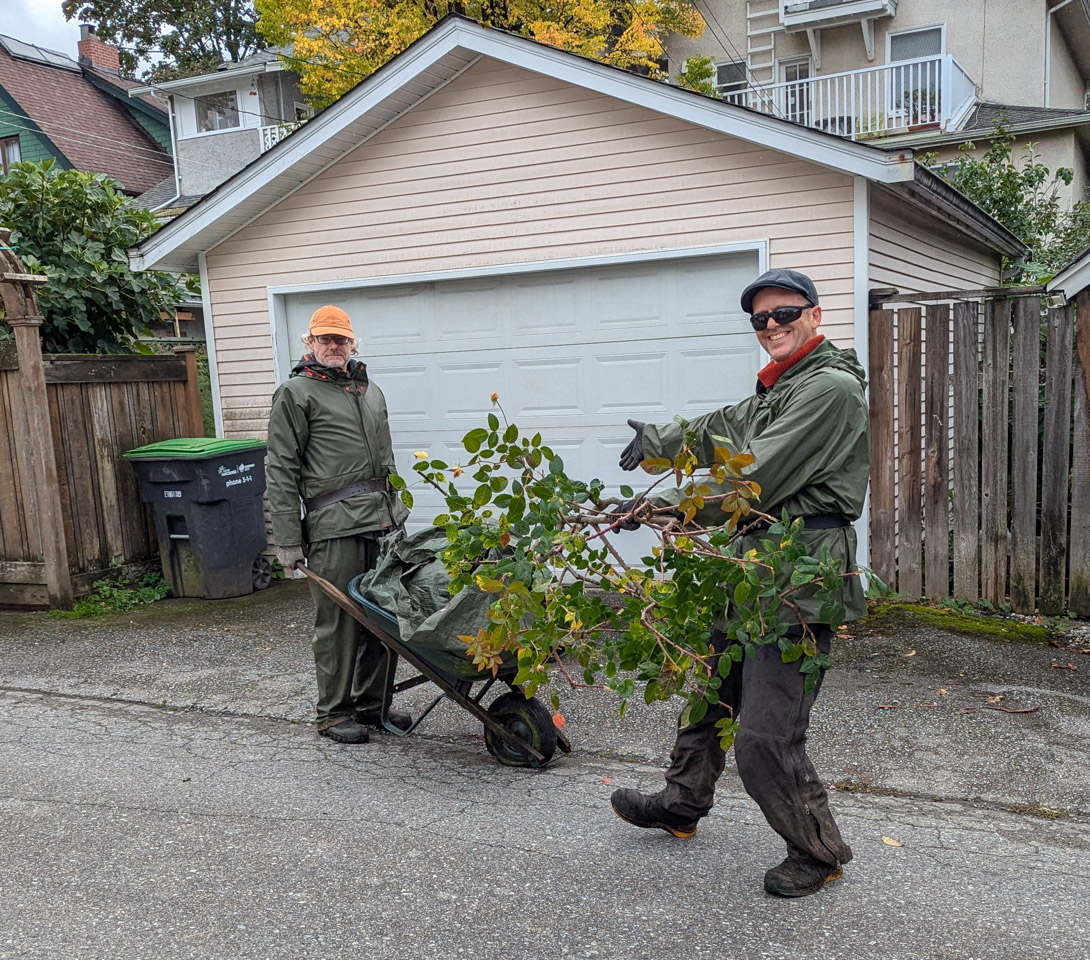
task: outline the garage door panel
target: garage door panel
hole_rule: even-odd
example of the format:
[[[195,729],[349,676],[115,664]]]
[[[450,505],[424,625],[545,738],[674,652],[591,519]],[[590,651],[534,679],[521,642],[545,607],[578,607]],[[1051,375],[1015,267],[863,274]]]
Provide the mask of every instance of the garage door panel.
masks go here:
[[[621,472],[616,460],[632,437],[626,418],[664,423],[678,413],[692,417],[749,395],[763,357],[737,301],[742,288],[757,275],[757,255],[753,253],[659,260],[595,267],[309,293],[287,297],[287,339],[298,338],[316,306],[332,301],[351,315],[360,339],[360,355],[387,398],[398,471],[409,480],[416,503],[409,525],[418,529],[444,510],[440,494],[415,480],[413,452],[422,450],[451,464],[469,460],[460,440],[469,430],[483,424],[492,407],[490,395],[497,391],[507,415],[527,434],[541,432],[544,441],[563,458],[571,475],[603,480],[612,496],[623,483],[642,490],[653,481],[646,474]],[[638,560],[648,549],[640,534],[624,538],[625,556]],[[279,340],[278,356],[298,354]]]
[[[571,356],[534,360],[512,360],[510,382],[512,386],[514,404],[507,409],[515,411],[514,415],[521,423],[526,417],[582,416],[586,414],[583,362],[581,358]]]

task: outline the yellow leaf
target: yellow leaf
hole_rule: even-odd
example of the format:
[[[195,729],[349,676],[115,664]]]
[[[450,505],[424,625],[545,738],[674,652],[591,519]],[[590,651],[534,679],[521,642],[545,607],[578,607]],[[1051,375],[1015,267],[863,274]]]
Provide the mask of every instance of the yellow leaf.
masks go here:
[[[903,847],[903,843],[893,838],[886,836],[882,836],[882,842],[887,845],[893,847]]]
[[[909,658],[915,656],[917,651],[913,649],[909,651],[903,655],[905,658]]]

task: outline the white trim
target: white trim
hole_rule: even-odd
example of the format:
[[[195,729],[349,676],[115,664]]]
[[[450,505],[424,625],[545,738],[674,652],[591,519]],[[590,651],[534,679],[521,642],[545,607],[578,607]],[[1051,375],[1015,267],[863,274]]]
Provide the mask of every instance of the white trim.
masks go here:
[[[1053,278],[1046,283],[1046,291],[1050,293],[1058,291],[1064,294],[1067,300],[1074,298],[1077,294],[1090,287],[1090,249],[1078,258],[1056,274]]]
[[[204,307],[205,340],[208,357],[210,388],[213,409],[216,437],[224,437],[222,408],[215,341],[216,335],[206,260],[206,256],[203,252],[198,255],[199,273],[202,299]]]
[[[892,31],[887,31],[885,39],[885,55],[887,64],[903,62],[891,60],[891,37],[912,33],[919,33],[939,29],[941,38],[941,48],[938,56],[944,56],[946,52],[946,21]]]
[[[858,359],[869,379],[869,265],[870,235],[869,184],[865,178],[856,175],[853,186],[853,265],[854,345]],[[869,486],[859,518],[856,523],[858,557],[864,565],[870,566],[869,538]],[[869,388],[868,384],[867,397],[869,417]]]
[[[495,265],[330,281],[272,286],[267,288],[271,295],[352,289],[367,287],[433,282],[526,273],[605,266],[619,264],[722,255],[741,252],[757,252],[762,272],[767,269],[769,240],[758,240],[685,248],[675,248],[551,260],[521,261]]]
[[[440,23],[410,48],[329,107],[284,142],[286,146],[267,152],[214,191],[199,207],[185,213],[132,250],[134,269],[149,269],[168,261],[169,255],[299,163],[305,163],[315,150],[412,82],[427,74],[444,56],[458,54],[471,60],[482,55],[608,96],[791,155],[805,156],[808,161],[837,171],[863,175],[887,184],[912,180],[914,163],[911,153],[886,151],[823,133],[630,74],[556,49],[455,18]],[[262,204],[245,221],[250,222],[281,200],[282,196]],[[203,240],[206,253],[227,237],[214,235]],[[450,81],[446,79],[429,89],[427,97]],[[353,150],[368,137],[364,137],[352,144]],[[410,111],[423,97],[404,108]],[[242,227],[231,227],[228,236]]]
[[[757,276],[768,270],[769,242],[766,238],[750,241],[696,247],[632,252],[610,255],[579,257],[545,261],[527,261],[487,266],[309,283],[266,287],[273,355],[275,383],[282,382],[279,344],[287,339],[286,297],[298,293],[331,292],[396,285],[503,276],[561,270],[590,268],[620,264],[688,259],[695,257],[720,256],[738,253],[757,253]],[[284,348],[289,351],[289,362],[284,369],[290,369],[292,344],[284,342]]]

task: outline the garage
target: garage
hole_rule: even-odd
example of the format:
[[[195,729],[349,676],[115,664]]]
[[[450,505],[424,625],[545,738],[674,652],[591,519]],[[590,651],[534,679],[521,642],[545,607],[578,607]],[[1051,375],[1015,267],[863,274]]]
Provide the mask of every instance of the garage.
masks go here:
[[[360,357],[386,396],[399,471],[405,473],[416,449],[452,462],[465,459],[461,436],[483,423],[496,391],[509,418],[531,433],[539,430],[575,476],[620,482],[619,452],[632,436],[627,417],[658,423],[679,414],[693,416],[750,394],[760,362],[758,345],[739,303],[741,289],[760,272],[758,250],[551,269],[534,268],[453,279],[375,284],[355,288],[278,293],[276,348],[278,382],[288,375],[313,309],[325,303],[336,303],[352,317],[360,342]],[[441,510],[437,493],[419,489],[411,523],[421,527]]]

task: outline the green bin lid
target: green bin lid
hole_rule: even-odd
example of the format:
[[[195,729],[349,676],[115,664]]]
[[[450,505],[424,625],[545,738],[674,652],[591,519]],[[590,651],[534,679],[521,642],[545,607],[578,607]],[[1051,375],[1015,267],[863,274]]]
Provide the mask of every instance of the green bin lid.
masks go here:
[[[139,447],[124,453],[123,457],[127,459],[205,459],[229,453],[266,447],[264,441],[252,439],[194,438],[171,439]]]

